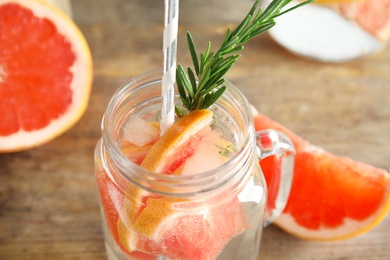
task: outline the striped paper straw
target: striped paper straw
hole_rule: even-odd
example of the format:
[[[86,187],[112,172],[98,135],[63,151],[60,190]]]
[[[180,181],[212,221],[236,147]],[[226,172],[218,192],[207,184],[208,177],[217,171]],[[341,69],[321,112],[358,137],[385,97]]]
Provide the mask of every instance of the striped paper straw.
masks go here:
[[[164,134],[167,129],[174,123],[175,112],[174,107],[174,87],[176,75],[176,53],[177,45],[178,23],[178,14],[179,10],[178,7],[179,5],[178,0],[164,0],[165,10],[165,15],[164,30],[163,41],[164,63],[164,67],[162,81],[162,97],[161,120],[160,124],[161,134]]]

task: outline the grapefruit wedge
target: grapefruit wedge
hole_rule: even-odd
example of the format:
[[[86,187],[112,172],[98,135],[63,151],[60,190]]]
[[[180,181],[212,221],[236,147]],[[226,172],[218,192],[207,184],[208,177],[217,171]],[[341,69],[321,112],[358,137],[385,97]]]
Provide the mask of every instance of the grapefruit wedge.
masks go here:
[[[306,141],[285,127],[254,110],[254,122],[256,130],[272,128],[285,133],[294,143],[296,150],[294,177],[291,192],[285,209],[281,215],[275,222],[277,226],[289,233],[301,238],[311,240],[337,240],[350,238],[366,232],[381,222],[388,213],[390,208],[390,182],[389,173],[382,169],[343,157],[336,156]],[[267,181],[271,178],[272,165],[269,161],[265,160],[260,163]]]
[[[71,128],[80,118],[86,109],[89,98],[92,81],[92,60],[90,50],[84,37],[72,20],[59,10],[43,1],[35,0],[0,0],[0,141],[0,152],[12,152],[28,149],[48,142]]]
[[[133,254],[134,252],[157,256],[164,256],[170,259],[215,259],[222,249],[232,238],[246,229],[244,212],[236,194],[224,194],[213,202],[205,200],[198,201],[183,197],[164,196],[149,192],[129,182],[126,192],[122,210],[110,218],[116,221],[117,228],[112,231],[120,247],[125,248],[128,254]],[[203,137],[210,133],[210,126],[213,120],[213,113],[209,110],[196,110],[181,118],[160,137],[152,146],[140,165],[146,169],[164,174],[181,174],[179,170],[194,153]],[[127,153],[138,150],[134,149],[125,149]],[[107,212],[111,209],[107,208]]]

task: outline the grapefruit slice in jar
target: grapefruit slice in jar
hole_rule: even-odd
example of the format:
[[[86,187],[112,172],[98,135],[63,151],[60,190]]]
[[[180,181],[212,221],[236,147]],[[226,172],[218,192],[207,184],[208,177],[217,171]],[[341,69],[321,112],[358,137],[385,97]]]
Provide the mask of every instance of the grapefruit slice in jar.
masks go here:
[[[19,151],[39,146],[52,140],[72,127],[81,117],[85,111],[88,103],[93,76],[92,59],[89,47],[84,37],[72,20],[59,10],[43,1],[35,0],[24,1],[20,0],[0,0],[0,118],[0,152],[10,152]]]
[[[148,254],[163,256],[173,259],[214,259],[231,238],[240,233],[246,228],[244,216],[241,206],[236,196],[217,206],[204,204],[198,201],[191,201],[187,198],[156,195],[151,195],[132,184],[132,189],[126,190],[126,198],[117,225],[119,236],[119,242],[130,252],[137,251]],[[164,174],[182,174],[178,170],[190,159],[201,142],[202,138],[210,132],[213,113],[208,110],[196,110],[176,122],[153,146],[141,164],[144,168]]]
[[[108,229],[114,241],[124,254],[136,259],[150,260],[154,260],[155,256],[136,251],[129,252],[120,242],[120,237],[121,231],[118,232],[117,223],[120,217],[119,212],[121,212],[123,207],[123,203],[125,199],[125,196],[121,188],[118,187],[107,174],[104,170],[98,168],[97,176],[98,184],[102,207],[104,212],[105,220],[107,224]],[[112,249],[107,249],[110,251]]]
[[[172,165],[177,167],[181,165],[177,163],[183,161],[191,155],[195,148],[196,144],[204,133],[210,130],[209,127],[212,121],[213,113],[209,110],[196,110],[183,117],[170,128],[167,131],[153,146],[141,164],[142,167],[151,171],[161,173],[168,173],[176,169],[172,169]],[[194,136],[197,138],[190,138]]]
[[[344,157],[334,155],[306,141],[285,127],[254,110],[254,122],[256,130],[272,128],[283,132],[293,141],[296,151],[294,177],[289,198],[283,213],[274,223],[287,232],[303,239],[327,241],[351,238],[369,231],[381,222],[390,211],[390,175],[385,170]],[[262,159],[261,165],[267,181],[271,178],[272,166]]]

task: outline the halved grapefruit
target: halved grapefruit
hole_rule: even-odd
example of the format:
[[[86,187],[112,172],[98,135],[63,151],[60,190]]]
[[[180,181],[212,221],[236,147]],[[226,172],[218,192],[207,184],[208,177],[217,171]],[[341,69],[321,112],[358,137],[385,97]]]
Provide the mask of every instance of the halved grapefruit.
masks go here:
[[[0,152],[12,152],[28,149],[48,142],[66,131],[78,121],[85,111],[89,98],[93,74],[91,53],[84,37],[74,22],[61,11],[43,1],[35,0],[0,0],[0,133]]]
[[[390,208],[390,176],[388,172],[370,165],[354,161],[348,158],[336,156],[309,143],[285,127],[254,110],[254,122],[256,130],[272,128],[284,132],[293,142],[296,149],[296,154],[294,176],[291,192],[285,209],[280,217],[274,223],[287,232],[304,239],[313,240],[339,240],[353,237],[368,231],[381,222],[388,213]],[[265,160],[260,163],[267,181],[272,173],[272,164]]]

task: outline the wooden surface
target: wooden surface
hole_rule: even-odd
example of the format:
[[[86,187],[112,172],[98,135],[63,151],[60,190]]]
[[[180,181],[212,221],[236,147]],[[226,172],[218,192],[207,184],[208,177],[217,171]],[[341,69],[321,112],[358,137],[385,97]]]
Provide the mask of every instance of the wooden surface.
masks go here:
[[[105,259],[105,255],[93,166],[93,153],[95,145],[100,136],[100,120],[111,95],[123,83],[133,76],[162,66],[163,1],[151,0],[73,0],[73,17],[88,40],[93,54],[95,70],[94,84],[88,109],[78,124],[65,134],[48,144],[32,150],[19,153],[0,155],[0,259]],[[364,59],[342,64],[323,64],[298,58],[274,43],[266,34],[248,43],[242,57],[227,76],[248,98],[259,110],[295,131],[305,138],[331,152],[388,169],[390,164],[390,48],[381,53]],[[347,241],[324,243],[302,241],[285,233],[273,226],[266,229],[263,234],[261,259],[269,260],[354,259],[390,260],[390,221],[388,216],[383,223],[367,234]],[[179,62],[190,66],[184,33],[188,30],[192,32],[199,49],[203,50],[209,39],[216,45],[220,42],[227,27],[238,23],[251,5],[251,1],[217,0],[182,0],[180,4],[180,31],[178,48]]]

